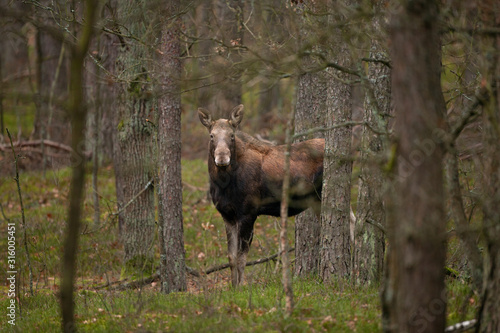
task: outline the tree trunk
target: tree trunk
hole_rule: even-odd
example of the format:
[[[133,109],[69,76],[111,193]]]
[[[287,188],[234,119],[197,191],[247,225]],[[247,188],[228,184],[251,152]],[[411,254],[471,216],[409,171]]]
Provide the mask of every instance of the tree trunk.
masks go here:
[[[311,69],[320,65],[311,57],[306,57],[302,60],[301,67],[305,70],[298,78],[296,92],[296,100],[295,133],[300,133],[315,127],[323,127],[325,123],[327,92],[327,80],[326,73],[322,72],[307,72]],[[319,218],[313,210],[309,209],[298,215],[295,220],[295,275],[302,276],[318,272],[320,237],[320,223]],[[319,20],[314,20],[317,24],[312,27],[308,26],[303,22],[307,18],[302,18],[301,28],[299,29],[305,42],[308,35],[314,33],[305,29],[319,29]],[[313,138],[323,137],[323,133],[318,132],[312,135],[300,137],[297,141],[301,141]]]
[[[500,74],[500,34],[493,36],[487,38],[485,47],[488,64],[487,72],[483,76],[488,84],[490,98],[483,110],[484,122],[483,143],[484,147],[483,176],[484,197],[483,212],[483,233],[486,243],[486,265],[484,270],[485,278],[481,307],[479,313],[479,323],[478,332],[500,332],[500,214],[499,210],[500,204]],[[483,19],[487,26],[500,27],[500,5],[497,1],[489,0],[481,3],[481,8]]]
[[[383,268],[385,245],[384,227],[385,223],[385,212],[383,200],[384,178],[381,168],[383,157],[388,148],[386,137],[373,132],[374,128],[380,133],[387,133],[387,118],[391,112],[390,107],[390,68],[383,63],[368,63],[368,82],[364,82],[366,92],[364,121],[370,126],[363,126],[361,142],[361,169],[360,169],[356,223],[354,233],[354,275],[359,283],[364,284],[368,282],[373,282],[377,283],[381,280]],[[373,40],[369,58],[383,60],[389,58],[383,49],[380,40]],[[379,21],[383,21],[383,17],[375,16],[372,26],[374,31],[380,35],[385,36]],[[376,3],[376,10],[380,7],[380,3]],[[378,9],[378,15],[382,15]]]
[[[69,119],[66,110],[64,110],[64,104],[68,98],[69,76],[69,64],[68,49],[62,41],[40,28],[37,32],[36,44],[37,54],[37,86],[39,97],[39,108],[35,117],[33,137],[36,139],[48,139],[65,144],[69,144],[71,136],[68,125]],[[41,20],[51,27],[55,25],[53,16],[47,11],[41,10],[40,15],[46,15],[48,16]],[[42,4],[50,5],[53,2],[43,1]],[[64,5],[61,5],[61,10],[64,10]]]
[[[216,0],[214,7],[217,23],[219,28],[215,38],[223,43],[216,47],[220,55],[215,58],[212,70],[216,73],[215,80],[221,82],[215,86],[216,90],[212,92],[212,97],[209,109],[219,113],[222,109],[224,113],[215,115],[219,117],[226,117],[228,112],[235,106],[241,104],[242,99],[241,84],[241,70],[238,63],[241,60],[239,47],[243,42],[243,26],[244,2],[241,0]]]
[[[129,32],[146,44],[130,39],[123,42],[117,61],[117,73],[120,73],[121,84],[118,88],[115,127],[117,132],[116,137],[114,157],[116,184],[120,212],[119,217],[120,236],[124,244],[124,261],[127,266],[141,268],[147,263],[152,261],[155,218],[154,193],[153,187],[149,186],[156,172],[153,151],[155,129],[153,123],[149,120],[154,119],[154,101],[151,83],[151,76],[152,64],[146,60],[152,58],[151,49],[153,33],[150,29],[149,19],[155,15],[147,6],[147,2],[131,3],[119,2],[119,16],[125,24]]]
[[[444,125],[445,105],[440,83],[441,65],[440,52],[438,2],[431,0],[404,1],[392,19],[390,30],[392,65],[392,91],[397,120],[396,133],[398,142],[396,164],[397,170],[392,199],[388,230],[389,234],[388,278],[383,295],[383,323],[385,332],[443,332],[445,328],[446,308],[446,298],[444,280],[444,270],[446,251],[446,220],[444,212],[443,177],[443,150],[435,136]]]
[[[252,25],[254,30],[254,34],[258,34],[262,38],[261,43],[266,43],[266,46],[271,45],[282,45],[285,39],[283,36],[284,29],[280,29],[279,27],[283,18],[282,8],[285,4],[280,0],[274,0],[265,2],[255,2],[253,10],[254,12]],[[280,86],[280,79],[275,75],[260,75],[258,111],[262,115],[269,113],[274,114],[279,111],[282,103],[282,98]],[[273,59],[273,47],[265,47],[263,50],[263,56],[267,59]]]
[[[343,126],[327,132],[325,136],[325,148],[321,219],[320,254],[319,273],[325,282],[335,277],[340,278],[349,277],[351,269],[350,218],[351,181],[352,166],[351,147],[352,130],[350,126]],[[336,70],[337,79],[329,79],[327,91],[327,103],[326,126],[330,127],[335,124],[351,121],[352,113],[352,87],[348,82],[351,76]],[[347,45],[342,37],[343,31],[338,28],[331,32],[335,34],[334,41],[338,53],[332,56],[337,64],[348,67],[350,63],[350,57]],[[333,26],[340,17],[332,16]]]
[[[74,321],[74,300],[73,295],[77,258],[78,241],[82,207],[84,195],[85,179],[85,163],[81,162],[73,166],[69,198],[69,206],[67,228],[65,239],[60,291],[62,319],[62,328],[64,332],[76,332]],[[97,4],[95,0],[90,0],[86,2],[85,11],[84,26],[79,39],[73,48],[71,54],[71,83],[69,97],[69,113],[71,117],[72,149],[77,153],[80,143],[85,141],[86,118],[87,114],[83,96],[83,77],[84,61],[88,48],[93,29]]]
[[[186,290],[186,270],[183,234],[182,195],[181,160],[181,106],[180,81],[182,65],[180,59],[181,50],[179,37],[181,21],[178,16],[180,0],[166,2],[162,18],[175,18],[164,22],[162,26],[159,62],[159,84],[162,88],[158,93],[158,133],[157,138],[158,178],[157,185],[158,193],[161,257],[160,264],[161,288],[162,292],[167,293]]]
[[[120,38],[113,34],[108,32],[101,32],[98,38],[98,42],[92,52],[93,59],[87,60],[89,71],[93,71],[92,82],[88,83],[92,90],[92,95],[88,98],[95,101],[95,111],[97,118],[95,122],[99,124],[99,129],[92,144],[97,145],[97,149],[99,153],[99,161],[105,163],[112,160],[114,144],[115,140],[114,135],[116,133],[114,125],[115,111],[117,96],[115,65],[117,59],[119,47],[121,43]],[[116,0],[108,0],[106,4],[102,9],[101,16],[102,21],[107,23],[106,28],[112,31],[116,29],[118,22],[116,22],[117,17],[117,7]]]

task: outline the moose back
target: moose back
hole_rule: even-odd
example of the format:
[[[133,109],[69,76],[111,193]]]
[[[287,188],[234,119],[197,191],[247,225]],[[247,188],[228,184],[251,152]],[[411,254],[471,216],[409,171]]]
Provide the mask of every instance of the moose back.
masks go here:
[[[243,118],[243,104],[232,109],[229,119],[213,120],[209,111],[202,108],[198,109],[200,121],[208,130],[210,134],[208,165],[210,181],[210,192],[214,205],[224,219],[228,245],[228,257],[231,270],[231,276],[233,287],[243,283],[243,275],[249,249],[252,242],[254,223],[259,215],[280,216],[285,158],[285,145],[276,146],[259,140],[237,129]],[[319,215],[320,210],[323,169],[324,139],[313,139],[291,145],[290,170],[289,216],[295,215],[310,207]]]

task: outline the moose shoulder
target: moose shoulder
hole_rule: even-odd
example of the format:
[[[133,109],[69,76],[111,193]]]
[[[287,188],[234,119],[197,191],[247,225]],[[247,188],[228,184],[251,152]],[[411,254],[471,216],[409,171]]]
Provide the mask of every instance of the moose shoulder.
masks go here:
[[[285,146],[276,146],[259,140],[237,129],[243,117],[243,104],[233,108],[229,119],[213,120],[209,111],[201,108],[198,110],[201,123],[207,128],[210,134],[208,165],[210,180],[210,191],[214,205],[221,214],[225,222],[228,244],[228,255],[231,272],[232,284],[235,286],[242,283],[244,269],[253,234],[254,222],[259,215],[279,216],[283,187]],[[290,155],[290,190],[289,215],[293,216],[312,206],[318,215],[320,211],[323,168],[324,139],[313,139],[292,145]]]

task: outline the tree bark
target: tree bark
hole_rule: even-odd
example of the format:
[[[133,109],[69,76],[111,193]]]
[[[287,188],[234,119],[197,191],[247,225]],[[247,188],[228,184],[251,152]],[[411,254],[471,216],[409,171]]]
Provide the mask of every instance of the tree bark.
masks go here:
[[[388,277],[382,299],[384,332],[443,332],[445,328],[446,310],[446,298],[444,280],[444,269],[446,253],[446,220],[444,212],[443,175],[443,149],[436,137],[444,125],[445,105],[440,82],[441,67],[438,2],[431,0],[403,1],[391,20],[390,31],[392,66],[392,91],[396,114],[396,130],[397,140],[396,165],[397,169],[389,218],[389,236]]]
[[[391,112],[390,99],[391,93],[390,80],[391,72],[389,67],[381,63],[368,63],[368,82],[364,81],[365,91],[365,109],[364,120],[368,126],[363,127],[361,142],[361,164],[359,180],[358,199],[356,214],[356,223],[354,233],[354,275],[357,281],[362,284],[370,282],[379,283],[382,277],[385,247],[385,237],[383,229],[385,225],[385,212],[383,199],[384,181],[384,176],[381,169],[384,154],[388,150],[387,136],[372,132],[374,128],[380,133],[387,133],[387,119]],[[381,39],[372,41],[369,59],[388,59],[387,53],[382,46]],[[375,32],[376,36],[386,36],[380,23],[383,19],[380,9],[381,3],[374,4],[376,15],[373,20],[372,27]]]
[[[98,161],[106,164],[110,161],[112,161],[114,144],[115,140],[114,135],[116,132],[113,123],[114,123],[117,95],[115,65],[117,59],[120,42],[120,38],[114,34],[107,31],[116,31],[118,25],[117,18],[117,7],[116,0],[107,0],[100,13],[102,22],[106,22],[106,31],[101,31],[92,47],[90,54],[92,58],[89,57],[86,64],[87,72],[91,80],[88,84],[88,100],[94,100],[93,111],[95,115],[93,124],[98,124],[98,128],[92,127],[93,139],[91,143],[95,148],[98,154]]]
[[[182,65],[180,59],[181,50],[179,37],[181,21],[178,16],[180,0],[166,2],[162,17],[171,19],[162,24],[159,64],[159,82],[160,89],[158,99],[158,125],[157,146],[158,170],[157,193],[158,193],[161,257],[160,263],[161,291],[167,293],[178,291],[183,291],[187,289],[186,276],[185,254],[183,236],[182,193],[181,162],[181,106],[180,81]]]
[[[323,127],[326,113],[327,85],[324,73],[306,73],[299,76],[297,84],[296,118],[295,123],[295,133],[299,133],[315,127]],[[309,209],[297,216],[295,220],[295,242],[296,246],[295,253],[296,257],[295,264],[295,274],[299,276],[318,272],[320,237],[320,224],[319,217],[313,210]],[[312,138],[322,137],[324,133],[316,133],[308,137],[304,136],[296,141],[300,141]]]
[[[327,132],[325,136],[325,149],[321,217],[320,256],[319,273],[323,280],[327,281],[336,278],[349,278],[351,271],[350,215],[351,183],[352,164],[351,149],[351,142],[352,130],[350,126],[344,126]],[[350,75],[336,70],[335,74],[339,79],[329,79],[327,91],[327,103],[326,126],[329,127],[335,124],[351,121],[352,115],[352,86],[348,83]],[[335,34],[334,41],[337,54],[332,55],[336,63],[347,68],[351,62],[347,44],[342,37],[343,32],[339,27],[331,32]],[[340,17],[330,16],[333,26]]]
[[[117,60],[117,69],[121,83],[118,87],[115,126],[117,132],[115,146],[114,159],[117,195],[119,202],[119,208],[130,201],[138,193],[152,180],[156,172],[153,152],[155,127],[150,120],[154,118],[154,98],[151,84],[153,64],[149,61],[153,56],[149,45],[153,45],[153,36],[149,20],[155,17],[156,13],[148,7],[147,2],[141,1],[132,3],[119,2],[119,15],[128,29],[127,33],[131,34],[141,40],[128,39],[123,41]],[[119,227],[121,239],[124,244],[124,261],[126,266],[141,268],[147,263],[152,261],[155,218],[154,193],[154,187],[150,186],[119,214]]]
[[[296,96],[295,133],[300,133],[315,127],[324,127],[326,116],[327,86],[327,76],[325,72],[313,72],[313,68],[321,66],[313,56],[305,56],[301,59],[300,68],[301,72],[297,80]],[[295,275],[300,276],[317,273],[319,261],[320,229],[319,213],[309,209],[295,217]],[[310,42],[325,21],[324,16],[315,17],[299,10],[300,18],[299,37],[300,37],[298,54],[307,51],[315,51],[322,52],[320,44],[315,47],[319,50],[308,50]],[[318,132],[311,135],[299,137],[297,141],[324,137],[323,132]],[[314,8],[319,11],[319,8]]]

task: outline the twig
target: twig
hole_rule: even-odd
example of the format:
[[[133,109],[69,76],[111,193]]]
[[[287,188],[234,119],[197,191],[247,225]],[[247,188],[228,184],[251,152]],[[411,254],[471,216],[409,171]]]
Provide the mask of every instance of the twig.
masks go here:
[[[18,161],[18,157],[15,151],[11,135],[8,129],[6,128],[7,133],[9,138],[12,151],[14,159],[15,167],[15,171],[16,175],[14,179],[16,181],[21,210],[22,221],[22,225],[24,240],[24,247],[26,252],[27,262],[29,270],[29,278],[30,292],[31,296],[34,296],[33,287],[33,275],[27,239],[26,224],[24,209],[20,184],[19,178]],[[2,211],[3,214],[3,208]]]
[[[6,216],[4,211],[3,208],[2,204],[0,202],[0,211],[4,219],[7,223],[11,223],[9,218]]]
[[[457,32],[466,33],[470,35],[487,35],[494,36],[500,34],[500,28],[496,27],[471,28],[463,27],[458,27],[448,26],[446,31],[444,32]]]
[[[365,219],[365,222],[372,225],[376,227],[385,234],[386,234],[386,230],[384,226],[381,224],[371,219]]]
[[[392,68],[391,64],[389,60],[380,59],[372,58],[362,58],[361,60],[365,62],[380,63],[388,67],[388,68]]]
[[[122,213],[127,207],[131,204],[145,191],[151,186],[152,186],[154,180],[152,178],[145,186],[142,190],[135,194],[133,198],[125,205],[115,212],[111,212],[103,223],[100,223],[96,228],[89,230],[88,231],[86,225],[85,228],[81,233],[82,235],[86,235],[94,233],[100,230],[106,228],[107,224],[113,221],[112,217],[115,217]],[[95,193],[99,196],[101,196],[98,192],[94,190]],[[111,210],[111,208],[108,209]]]
[[[276,258],[281,254],[277,253],[268,257],[262,258],[249,262],[246,263],[246,266],[251,266],[267,262]],[[208,275],[214,272],[222,270],[230,267],[229,263],[225,263],[227,264],[224,264],[212,267],[204,271],[204,274]],[[295,250],[295,248],[291,248],[286,252],[291,252]],[[197,276],[191,272],[188,272],[191,274]]]
[[[325,55],[321,53],[317,52],[316,52],[305,51],[300,54],[300,56],[316,56],[320,58],[320,59],[324,61],[324,64],[315,70],[313,70],[313,72],[322,70],[326,68],[333,68],[344,73],[350,74],[355,76],[358,77],[362,77],[361,72],[338,64],[334,62],[328,61]]]
[[[361,77],[361,74],[357,71],[346,67],[333,62],[327,62],[326,64],[325,62],[325,67],[329,68],[333,68],[344,73],[350,74],[359,77]]]
[[[475,96],[474,100],[464,112],[463,115],[455,125],[451,131],[451,136],[450,141],[454,142],[458,137],[467,124],[468,124],[473,120],[479,115],[480,111],[477,111],[477,109],[480,105],[484,105],[488,101],[489,97],[486,87],[482,87]]]
[[[136,289],[141,287],[152,283],[159,280],[160,278],[160,273],[153,274],[155,275],[138,280],[131,281],[127,283],[119,284],[124,281],[118,281],[112,284],[118,284],[117,286],[109,288],[111,290],[121,290]],[[98,289],[105,288],[105,287],[109,286],[109,284],[101,287],[96,288]]]
[[[116,212],[114,213],[111,214],[113,215],[119,215],[121,213],[131,204],[144,192],[153,184],[153,179],[151,179],[140,192],[139,192],[126,204]]]
[[[292,141],[303,136],[307,136],[311,134],[330,131],[331,130],[338,128],[351,126],[360,125],[365,125],[369,127],[374,133],[379,134],[384,134],[377,131],[376,131],[365,122],[363,121],[348,121],[344,122],[335,124],[330,127],[317,127],[307,130],[306,131],[294,134],[291,138]]]

